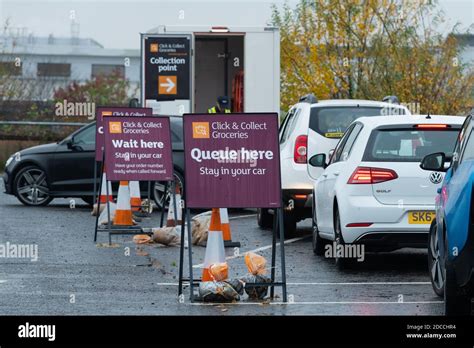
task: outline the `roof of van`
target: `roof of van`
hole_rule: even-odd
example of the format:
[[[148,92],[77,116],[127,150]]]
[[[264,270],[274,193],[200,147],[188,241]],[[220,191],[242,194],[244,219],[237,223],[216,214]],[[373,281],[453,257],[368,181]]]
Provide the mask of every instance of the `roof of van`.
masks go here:
[[[404,106],[397,104],[371,100],[349,99],[332,99],[330,100],[320,100],[316,103],[310,105],[313,107],[324,106],[352,106],[356,105],[367,106],[389,106],[397,108],[397,107],[404,108]]]

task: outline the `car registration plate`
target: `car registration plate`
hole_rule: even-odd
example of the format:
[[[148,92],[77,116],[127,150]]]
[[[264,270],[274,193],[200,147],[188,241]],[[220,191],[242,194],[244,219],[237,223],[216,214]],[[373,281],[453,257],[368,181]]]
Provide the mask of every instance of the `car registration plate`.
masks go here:
[[[431,224],[432,221],[435,220],[435,216],[436,216],[434,211],[413,211],[408,213],[408,220],[409,224]]]

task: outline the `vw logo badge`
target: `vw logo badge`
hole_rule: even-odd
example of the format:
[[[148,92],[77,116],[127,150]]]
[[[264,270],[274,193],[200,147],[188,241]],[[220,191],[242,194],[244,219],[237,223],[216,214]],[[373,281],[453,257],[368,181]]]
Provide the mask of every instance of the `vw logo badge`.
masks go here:
[[[442,182],[443,178],[442,174],[439,172],[432,172],[429,177],[430,181],[434,184],[438,184]]]

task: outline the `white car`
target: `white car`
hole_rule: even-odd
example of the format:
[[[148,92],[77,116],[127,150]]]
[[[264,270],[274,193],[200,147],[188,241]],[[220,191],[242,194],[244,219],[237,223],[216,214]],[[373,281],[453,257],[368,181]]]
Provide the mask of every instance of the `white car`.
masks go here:
[[[338,144],[328,164],[326,164],[327,155],[323,153],[312,156],[308,165],[325,170],[314,183],[313,226],[313,249],[315,254],[322,255],[328,250],[327,244],[339,250],[345,250],[349,244],[363,244],[365,251],[390,251],[405,247],[427,247],[427,240],[430,224],[435,217],[435,197],[443,179],[442,172],[428,172],[421,169],[419,165],[425,155],[437,152],[443,152],[451,156],[461,126],[465,118],[454,116],[418,116],[380,117],[361,117],[351,124]],[[341,270],[346,264],[347,258],[342,254],[333,253],[336,263]]]
[[[319,101],[312,95],[308,95],[301,98],[299,102],[291,107],[280,127],[279,138],[280,142],[281,164],[282,187],[285,206],[284,222],[285,236],[291,236],[296,230],[297,221],[312,217],[312,196],[313,182],[308,172],[307,159],[313,155],[319,153],[329,154],[334,148],[346,129],[352,121],[361,116],[396,115],[409,115],[410,111],[406,107],[399,104],[398,99],[394,96],[385,97],[384,101],[352,100],[323,100]],[[273,217],[269,209],[258,209],[258,223],[261,228],[268,228],[272,226]],[[313,179],[323,171],[319,168],[311,168]]]

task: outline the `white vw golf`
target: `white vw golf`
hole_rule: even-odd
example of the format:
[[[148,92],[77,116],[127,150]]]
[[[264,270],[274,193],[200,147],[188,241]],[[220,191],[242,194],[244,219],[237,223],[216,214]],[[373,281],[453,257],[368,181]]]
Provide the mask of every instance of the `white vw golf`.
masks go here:
[[[360,117],[352,123],[339,142],[327,165],[325,153],[314,155],[309,160],[309,172],[311,176],[312,167],[325,169],[321,176],[314,182],[313,197],[313,249],[315,254],[322,255],[332,246],[339,250],[348,249],[349,244],[363,245],[365,251],[390,251],[405,247],[427,247],[427,240],[430,224],[435,217],[435,197],[443,179],[442,172],[426,172],[420,168],[420,162],[426,154],[443,152],[451,157],[464,117],[452,116],[417,116],[379,117]],[[334,251],[333,255],[340,270],[346,266],[347,257]]]

